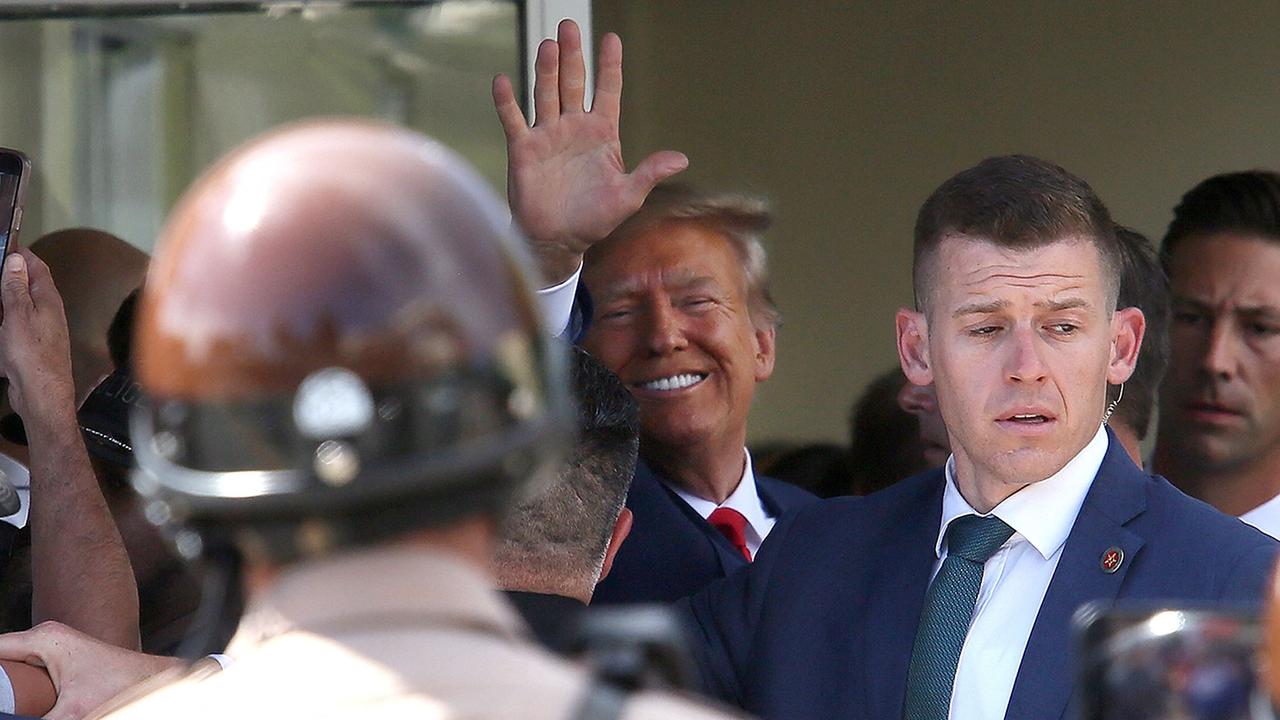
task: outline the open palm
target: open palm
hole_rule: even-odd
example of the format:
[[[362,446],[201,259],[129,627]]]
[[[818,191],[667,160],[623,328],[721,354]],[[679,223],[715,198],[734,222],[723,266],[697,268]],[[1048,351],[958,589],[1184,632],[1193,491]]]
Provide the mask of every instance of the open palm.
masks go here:
[[[575,270],[584,252],[595,242],[602,239],[638,209],[655,185],[687,167],[687,160],[681,152],[665,151],[648,156],[629,174],[622,157],[619,129],[622,49],[620,39],[611,32],[602,39],[597,80],[592,110],[584,111],[585,71],[580,34],[576,24],[567,19],[560,24],[557,41],[545,40],[539,48],[535,66],[534,108],[536,121],[529,127],[507,76],[497,76],[493,87],[494,100],[508,144],[508,195],[514,218],[529,238],[548,281],[564,280]]]

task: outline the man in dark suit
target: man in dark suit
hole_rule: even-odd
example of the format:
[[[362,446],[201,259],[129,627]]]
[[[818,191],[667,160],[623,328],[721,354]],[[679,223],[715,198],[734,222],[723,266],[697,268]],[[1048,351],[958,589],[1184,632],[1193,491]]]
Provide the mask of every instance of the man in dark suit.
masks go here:
[[[652,188],[688,165],[685,156],[670,151],[652,155],[627,175],[619,159],[618,119],[621,84],[621,48],[611,39],[602,45],[595,99],[589,112],[584,110],[585,73],[578,27],[565,20],[556,39],[539,47],[534,91],[536,122],[529,127],[506,77],[495,80],[494,101],[508,141],[510,204],[550,284],[542,303],[553,309],[549,326],[565,329],[579,275],[594,302],[594,314],[580,344],[619,376],[640,404],[641,460],[627,505],[635,515],[634,532],[617,555],[611,575],[597,589],[595,602],[674,601],[747,563],[782,513],[813,498],[809,493],[754,475],[745,447],[748,413],[756,385],[773,373],[778,312],[769,295],[765,258],[759,235],[769,224],[768,208],[757,198],[707,194],[680,187]]]
[[[914,270],[917,309],[897,313],[898,349],[904,372],[914,384],[934,385],[953,453],[945,467],[904,481],[882,493],[804,508],[782,520],[752,567],[706,589],[688,604],[704,678],[717,695],[765,717],[930,719],[1057,718],[1066,713],[1071,693],[1070,617],[1082,603],[1126,598],[1245,603],[1259,601],[1276,553],[1274,541],[1140,471],[1104,423],[1108,386],[1123,383],[1133,371],[1145,327],[1140,309],[1116,307],[1122,262],[1109,213],[1087,184],[1053,164],[1013,155],[988,160],[948,180],[925,202],[916,224]]]

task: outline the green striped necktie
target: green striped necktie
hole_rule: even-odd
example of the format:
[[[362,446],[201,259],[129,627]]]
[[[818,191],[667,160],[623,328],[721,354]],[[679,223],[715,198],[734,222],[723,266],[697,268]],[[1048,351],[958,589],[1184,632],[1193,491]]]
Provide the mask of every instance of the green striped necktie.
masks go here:
[[[994,516],[967,515],[953,520],[947,530],[947,555],[928,590],[911,655],[903,714],[904,720],[947,720],[952,690],[961,652],[974,610],[982,578],[984,562],[1013,534],[1012,528]]]

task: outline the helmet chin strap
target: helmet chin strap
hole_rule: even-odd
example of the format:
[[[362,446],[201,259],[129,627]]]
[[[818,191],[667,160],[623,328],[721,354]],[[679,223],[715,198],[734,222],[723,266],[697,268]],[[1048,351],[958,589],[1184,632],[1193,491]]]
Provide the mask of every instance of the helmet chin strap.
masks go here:
[[[1122,382],[1119,387],[1119,392],[1116,398],[1108,404],[1102,420],[1103,424],[1107,423],[1123,398],[1124,388],[1124,383]]]

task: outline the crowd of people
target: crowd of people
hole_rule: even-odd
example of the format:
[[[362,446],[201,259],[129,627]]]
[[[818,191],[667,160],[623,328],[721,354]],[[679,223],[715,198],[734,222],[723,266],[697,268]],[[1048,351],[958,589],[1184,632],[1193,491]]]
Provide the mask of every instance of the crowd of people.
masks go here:
[[[583,42],[571,20],[536,53],[532,119],[524,116],[509,78],[497,77],[492,93],[509,154],[507,206],[450,150],[401,127],[356,120],[315,121],[278,129],[234,151],[193,184],[169,216],[152,259],[104,231],[67,229],[10,252],[0,276],[0,372],[8,381],[0,428],[0,465],[20,504],[2,523],[0,711],[57,718],[105,717],[882,718],[1069,718],[1077,705],[1071,617],[1085,603],[1136,601],[1258,607],[1280,550],[1280,278],[1280,174],[1257,170],[1210,177],[1185,194],[1160,246],[1116,221],[1087,182],[1053,163],[1020,154],[990,158],[947,179],[922,203],[913,236],[913,304],[894,317],[900,364],[873,382],[851,417],[851,447],[746,450],[754,390],[775,370],[781,313],[770,292],[763,236],[771,223],[767,202],[755,196],[705,191],[673,180],[689,163],[681,152],[657,152],[627,171],[619,138],[623,51],[616,35],[603,36],[589,110]]]

